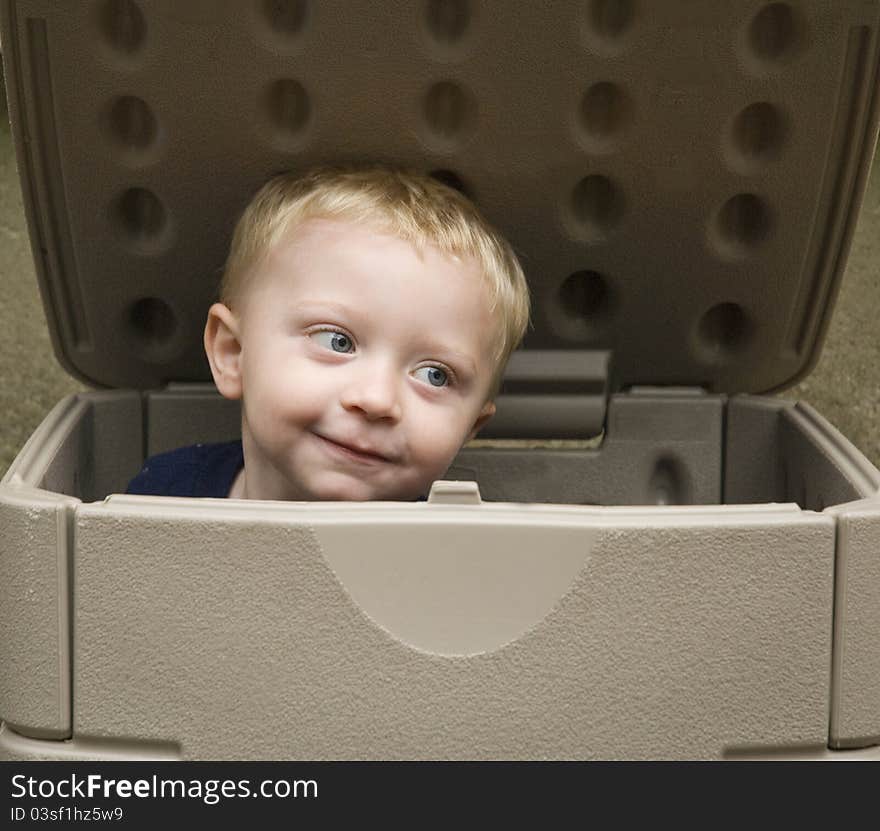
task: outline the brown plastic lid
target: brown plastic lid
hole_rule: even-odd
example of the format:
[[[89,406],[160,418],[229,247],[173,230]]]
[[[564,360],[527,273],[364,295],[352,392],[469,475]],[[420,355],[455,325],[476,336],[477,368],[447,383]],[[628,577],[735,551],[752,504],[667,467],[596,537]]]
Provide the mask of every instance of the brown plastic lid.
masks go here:
[[[96,385],[141,388],[210,378],[200,344],[204,315],[216,289],[234,222],[253,192],[274,172],[330,162],[370,160],[409,165],[460,185],[513,243],[524,263],[535,301],[528,349],[611,350],[611,390],[634,384],[701,385],[713,390],[761,392],[785,386],[807,373],[817,358],[844,266],[873,151],[877,128],[878,2],[862,0],[767,2],[607,0],[498,4],[468,0],[187,1],[113,0],[85,3],[2,0],[2,36],[11,115],[37,270],[57,354],[67,370]]]

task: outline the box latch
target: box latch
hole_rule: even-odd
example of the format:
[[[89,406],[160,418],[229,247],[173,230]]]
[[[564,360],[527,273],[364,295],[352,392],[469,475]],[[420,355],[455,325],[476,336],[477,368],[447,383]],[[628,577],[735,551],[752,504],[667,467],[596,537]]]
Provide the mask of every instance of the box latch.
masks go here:
[[[427,501],[432,504],[465,505],[478,505],[482,504],[478,483],[474,481],[436,480],[432,485]]]
[[[511,355],[497,402],[497,412],[480,434],[480,438],[580,439],[596,437],[603,431],[607,404],[610,351],[574,350],[520,350]]]

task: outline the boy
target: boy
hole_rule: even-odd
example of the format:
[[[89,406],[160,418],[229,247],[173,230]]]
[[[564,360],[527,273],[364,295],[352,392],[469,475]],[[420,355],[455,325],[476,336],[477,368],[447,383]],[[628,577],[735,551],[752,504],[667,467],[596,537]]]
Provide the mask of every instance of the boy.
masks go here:
[[[209,310],[203,341],[217,389],[224,397],[242,400],[242,442],[195,446],[152,457],[129,486],[128,493],[289,500],[414,500],[426,494],[434,480],[442,477],[457,452],[495,412],[494,400],[507,359],[522,337],[528,321],[528,293],[523,273],[510,246],[489,227],[466,197],[428,177],[384,167],[319,171],[298,179],[286,174],[274,178],[257,193],[236,227],[218,301]]]

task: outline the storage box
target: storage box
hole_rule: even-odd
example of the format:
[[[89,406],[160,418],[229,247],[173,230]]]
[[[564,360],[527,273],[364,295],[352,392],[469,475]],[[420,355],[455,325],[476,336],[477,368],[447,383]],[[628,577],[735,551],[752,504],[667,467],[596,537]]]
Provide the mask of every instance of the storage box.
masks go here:
[[[809,406],[761,396],[803,377],[816,360],[843,269],[876,138],[879,3],[847,0],[510,3],[459,2],[228,2],[3,0],[0,5],[9,102],[34,253],[55,350],[68,370],[103,390],[62,400],[28,441],[0,485],[0,755],[4,758],[730,758],[768,756],[880,757],[880,472]],[[464,450],[426,503],[273,503],[120,496],[146,456],[178,445],[236,437],[240,413],[212,391],[200,335],[238,211],[272,172],[360,158],[410,165],[464,188],[521,253],[534,297],[534,327],[510,367],[489,434],[506,442]],[[602,434],[589,449],[570,441]]]

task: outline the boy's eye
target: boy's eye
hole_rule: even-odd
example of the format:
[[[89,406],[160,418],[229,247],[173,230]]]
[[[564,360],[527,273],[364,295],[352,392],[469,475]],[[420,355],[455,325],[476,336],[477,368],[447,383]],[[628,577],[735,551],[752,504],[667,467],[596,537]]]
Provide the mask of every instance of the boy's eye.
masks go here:
[[[341,353],[349,353],[354,351],[354,344],[352,339],[344,333],[339,331],[325,331],[313,332],[310,336],[318,342],[322,346],[333,351]]]
[[[432,366],[425,366],[417,369],[414,374],[415,377],[424,382],[436,387],[440,387],[447,386],[449,382],[448,372],[438,367]]]

